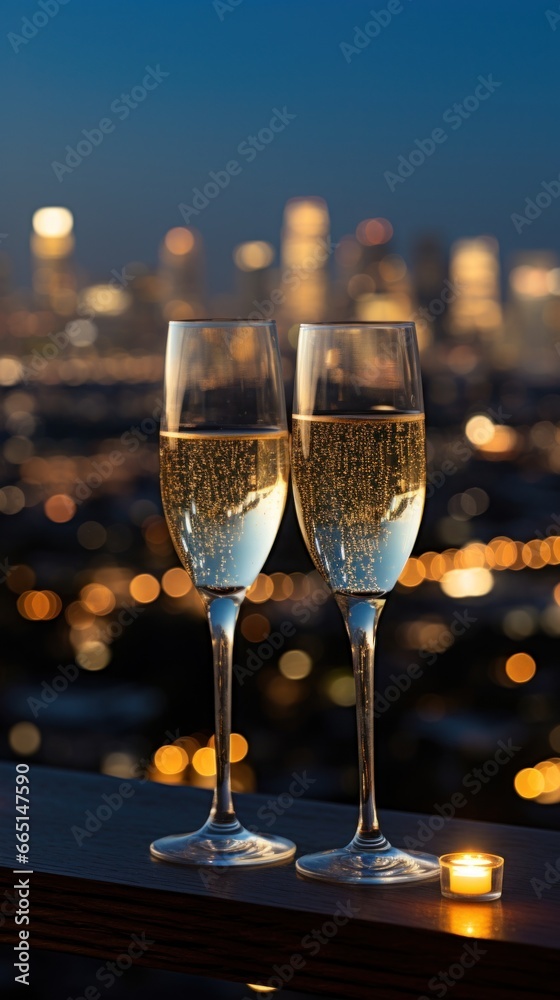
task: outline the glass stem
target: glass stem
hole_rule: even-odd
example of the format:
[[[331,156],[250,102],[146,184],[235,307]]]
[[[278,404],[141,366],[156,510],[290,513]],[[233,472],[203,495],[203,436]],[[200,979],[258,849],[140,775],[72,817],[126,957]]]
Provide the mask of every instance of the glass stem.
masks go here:
[[[374,779],[374,649],[378,622],[385,603],[384,599],[354,597],[338,594],[336,598],[343,615],[351,643],[353,667],[356,690],[356,706],[359,759],[360,807],[358,827],[351,846],[358,850],[379,850],[389,845],[380,830],[376,811]]]
[[[245,591],[226,596],[219,596],[204,590],[201,595],[205,603],[211,636],[213,652],[215,730],[216,783],[209,821],[210,826],[229,833],[241,828],[234,811],[231,793],[230,764],[231,708],[232,662],[234,633],[240,606],[245,595]]]

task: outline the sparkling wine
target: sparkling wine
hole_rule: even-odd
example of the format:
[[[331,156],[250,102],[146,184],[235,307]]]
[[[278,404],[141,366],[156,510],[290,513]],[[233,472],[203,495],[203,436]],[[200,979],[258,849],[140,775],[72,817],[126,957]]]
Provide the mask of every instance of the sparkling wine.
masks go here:
[[[308,548],[317,567],[336,593],[380,595],[392,590],[411,550],[419,528],[425,496],[425,432],[423,415],[378,412],[365,416],[293,416],[292,458],[295,501],[299,522]]]
[[[239,431],[204,430],[162,432],[160,440],[161,489],[166,520],[178,555],[197,587],[207,587],[222,591],[250,586],[260,571],[275,539],[285,506],[289,469],[288,435],[284,430],[244,429]]]

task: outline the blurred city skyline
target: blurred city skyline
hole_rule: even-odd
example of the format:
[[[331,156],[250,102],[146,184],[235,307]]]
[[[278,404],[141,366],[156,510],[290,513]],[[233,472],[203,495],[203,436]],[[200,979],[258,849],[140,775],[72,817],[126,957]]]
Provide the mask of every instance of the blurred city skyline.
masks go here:
[[[369,3],[302,5],[290,0],[280,6],[247,0],[223,4],[194,0],[188,6],[173,0],[165,5],[98,2],[94,8],[61,3],[54,14],[10,1],[1,10],[6,49],[0,79],[17,100],[3,103],[4,184],[11,191],[0,218],[3,249],[9,250],[19,285],[30,281],[25,233],[34,211],[42,205],[67,205],[75,215],[81,265],[96,278],[134,259],[154,267],[161,234],[185,221],[180,210],[234,159],[240,168],[191,220],[205,240],[209,291],[230,291],[230,251],[240,241],[263,240],[276,245],[285,202],[292,196],[318,195],[328,202],[333,236],[341,237],[366,216],[389,217],[395,229],[395,250],[406,257],[421,232],[436,232],[447,247],[459,237],[491,233],[499,242],[505,264],[519,250],[555,247],[559,206],[554,199],[520,230],[511,219],[542,191],[541,184],[557,182],[559,167],[555,150],[559,32],[546,7],[517,0],[488,5],[481,2],[419,5],[406,0],[373,6]],[[282,130],[251,145],[278,111],[286,117]]]
[[[295,198],[286,203],[277,245],[263,240],[244,241],[231,248],[229,289],[213,295],[208,288],[205,240],[198,228],[173,226],[160,239],[154,268],[141,261],[127,261],[107,271],[100,281],[89,275],[81,264],[72,212],[65,206],[43,206],[33,213],[29,245],[31,288],[14,286],[10,254],[0,249],[0,292],[3,297],[0,328],[4,357],[0,359],[0,384],[11,385],[45,377],[52,383],[73,380],[77,364],[83,381],[97,381],[102,364],[111,367],[113,353],[124,350],[122,371],[148,364],[152,380],[160,376],[166,321],[210,317],[277,321],[286,382],[291,381],[299,327],[302,322],[347,321],[415,321],[424,373],[442,372],[458,377],[517,372],[537,384],[548,384],[560,374],[560,255],[543,248],[517,252],[505,268],[499,243],[493,235],[462,236],[447,247],[431,232],[420,233],[407,259],[395,251],[395,232],[391,220],[380,216],[360,219],[354,231],[335,239],[328,205],[321,197]],[[208,198],[223,178],[216,174]],[[191,218],[191,207],[182,206],[185,219]]]

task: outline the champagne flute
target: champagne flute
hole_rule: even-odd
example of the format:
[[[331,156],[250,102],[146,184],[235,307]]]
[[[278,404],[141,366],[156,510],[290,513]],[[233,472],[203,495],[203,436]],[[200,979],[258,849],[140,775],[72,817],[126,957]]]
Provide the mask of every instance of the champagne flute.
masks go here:
[[[360,811],[356,835],[346,847],[301,857],[295,865],[302,875],[321,880],[365,884],[386,884],[432,878],[440,873],[436,856],[393,848],[380,831],[375,805],[373,724],[374,718],[374,648],[377,625],[388,593],[393,589],[411,551],[419,529],[425,496],[425,435],[422,394],[415,329],[413,323],[352,323],[344,324],[305,324],[299,329],[292,437],[292,474],[297,515],[304,539],[315,564],[334,592],[350,638],[355,681],[359,751]]]
[[[164,401],[160,441],[160,474],[164,512],[177,554],[205,604],[212,641],[214,670],[216,786],[209,818],[202,828],[192,833],[163,837],[150,845],[155,858],[193,865],[241,866],[274,864],[292,858],[296,847],[291,841],[246,830],[236,818],[231,797],[230,766],[232,647],[239,607],[269,554],[280,524],[286,502],[289,470],[289,447],[280,358],[274,322],[204,321],[170,322],[166,353]]]

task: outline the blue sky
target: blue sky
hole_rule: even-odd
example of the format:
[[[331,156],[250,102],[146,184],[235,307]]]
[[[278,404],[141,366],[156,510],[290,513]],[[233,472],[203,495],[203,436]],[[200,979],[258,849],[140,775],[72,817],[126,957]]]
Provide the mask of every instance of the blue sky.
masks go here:
[[[362,217],[382,214],[393,222],[397,249],[406,255],[417,233],[437,230],[447,243],[459,236],[489,232],[498,236],[504,256],[531,247],[559,248],[560,198],[519,235],[509,218],[548,181],[559,176],[560,20],[553,31],[545,11],[560,11],[557,0],[401,0],[401,10],[348,62],[340,48],[371,20],[370,10],[386,11],[388,2],[319,0],[244,0],[220,17],[211,0],[68,0],[24,46],[9,39],[21,33],[22,19],[40,11],[38,0],[3,0],[0,11],[2,134],[0,231],[8,234],[2,246],[15,259],[18,277],[26,279],[31,212],[43,204],[66,204],[75,213],[78,262],[99,277],[131,260],[155,261],[158,242],[167,229],[182,222],[177,206],[234,158],[243,168],[194,221],[204,236],[211,287],[225,289],[231,280],[231,249],[242,239],[267,239],[277,246],[284,202],[293,195],[319,194],[330,204],[333,237],[353,230]],[[391,192],[384,175],[437,127],[444,127],[448,139],[403,183]],[[115,127],[60,183],[51,167],[107,116]],[[235,152],[241,142],[268,125],[274,107],[297,116],[249,163]],[[447,108],[473,94],[480,74],[502,83],[456,130],[442,120]],[[141,83],[148,65],[169,74],[122,120],[110,106]]]

